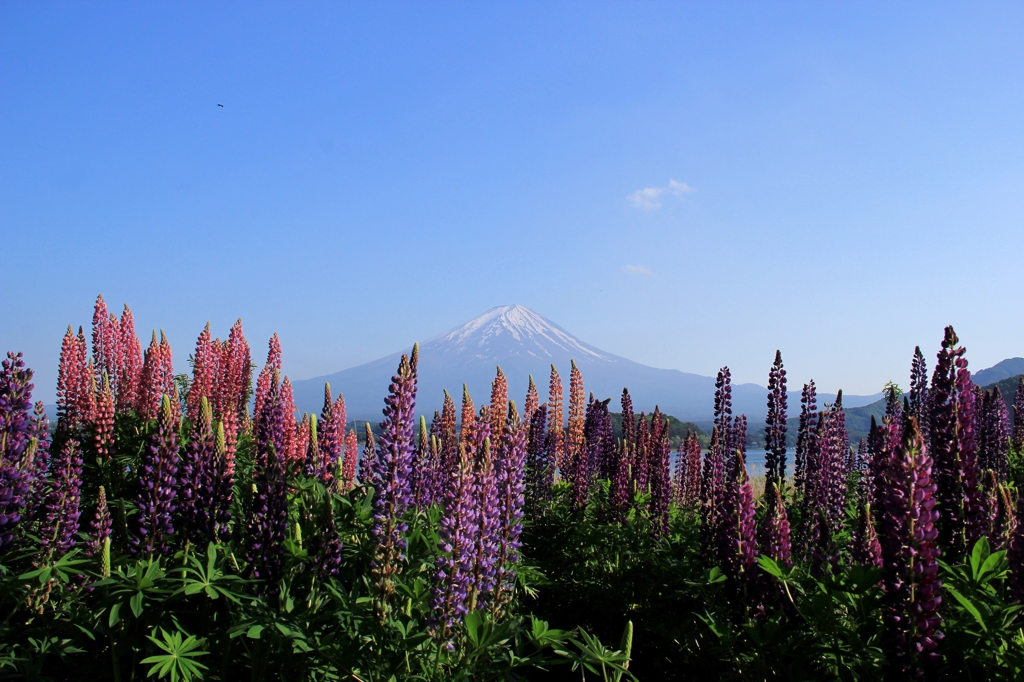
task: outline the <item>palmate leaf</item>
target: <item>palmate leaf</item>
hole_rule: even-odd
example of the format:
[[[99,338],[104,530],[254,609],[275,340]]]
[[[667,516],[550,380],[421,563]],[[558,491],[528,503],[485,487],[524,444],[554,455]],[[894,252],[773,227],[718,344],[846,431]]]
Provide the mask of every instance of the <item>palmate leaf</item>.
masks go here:
[[[208,669],[204,665],[192,659],[199,656],[206,655],[210,652],[197,650],[205,643],[205,639],[198,639],[190,634],[184,640],[182,631],[169,633],[161,629],[160,633],[162,640],[152,636],[146,637],[165,653],[145,658],[140,663],[147,664],[153,664],[146,677],[152,677],[156,675],[160,679],[170,676],[172,682],[190,682],[193,678],[202,679],[202,671]]]

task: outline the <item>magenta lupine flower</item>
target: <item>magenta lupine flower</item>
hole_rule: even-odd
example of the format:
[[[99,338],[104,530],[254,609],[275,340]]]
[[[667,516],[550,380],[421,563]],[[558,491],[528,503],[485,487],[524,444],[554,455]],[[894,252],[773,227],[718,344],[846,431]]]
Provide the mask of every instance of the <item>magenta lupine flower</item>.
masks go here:
[[[216,468],[215,437],[212,421],[212,407],[207,397],[203,396],[193,417],[191,435],[182,457],[179,469],[179,487],[177,495],[177,519],[176,528],[178,545],[183,546],[186,541],[201,551],[208,543],[216,538],[217,514],[220,472]]]
[[[133,554],[140,554],[148,557],[170,553],[171,547],[169,541],[174,532],[173,515],[176,509],[178,447],[178,424],[175,419],[169,396],[164,395],[156,432],[143,454],[142,463],[139,473],[139,490],[136,501],[137,511],[135,532],[129,540],[130,550]]]
[[[32,441],[31,434],[32,426],[27,412],[31,404],[32,370],[25,368],[21,353],[9,352],[0,369],[0,552],[13,544],[15,528],[21,520],[27,497],[34,482],[36,471],[36,446]]]
[[[765,429],[765,445],[766,455],[765,468],[766,480],[780,481],[785,478],[786,462],[787,400],[787,389],[786,372],[782,364],[781,352],[777,350],[775,360],[769,374],[766,424]]]
[[[941,603],[941,582],[938,577],[939,535],[936,524],[940,516],[936,510],[936,485],[931,478],[932,462],[918,429],[915,419],[911,417],[905,426],[902,446],[894,450],[886,445],[887,462],[880,529],[880,539],[883,563],[883,587],[886,609],[884,618],[893,662],[906,677],[924,678],[928,669],[939,659],[936,650],[944,636],[937,629],[941,622],[938,610]]]
[[[520,553],[525,484],[524,479],[524,463],[526,452],[526,428],[520,423],[514,402],[509,400],[507,417],[504,423],[504,431],[495,459],[495,474],[497,493],[498,521],[497,532],[498,542],[495,569],[495,590],[493,604],[499,610],[505,607],[512,599]]]
[[[882,567],[882,557],[881,546],[873,524],[871,507],[869,503],[861,504],[850,547],[850,552],[854,561],[864,566]]]
[[[277,583],[281,576],[282,558],[288,526],[287,486],[283,445],[285,428],[294,422],[292,416],[286,417],[282,403],[278,371],[274,370],[267,383],[268,390],[262,403],[262,414],[257,416],[256,452],[252,474],[253,494],[247,526],[246,559],[251,577],[266,581],[266,590],[270,595],[277,592]]]
[[[1007,546],[1007,558],[1009,566],[1009,571],[1007,583],[1011,597],[1018,603],[1024,603],[1024,494],[1018,493],[1014,528]]]
[[[81,494],[82,459],[80,445],[74,438],[69,438],[51,462],[50,478],[47,483],[43,517],[40,524],[40,544],[46,556],[46,563],[67,553],[75,544],[79,526]]]
[[[496,563],[499,538],[499,515],[497,483],[491,454],[490,439],[486,439],[477,456],[474,472],[475,490],[475,522],[473,556],[472,582],[469,606],[470,610],[485,606],[495,586]]]
[[[940,543],[952,558],[963,556],[984,533],[985,513],[977,465],[976,439],[976,394],[964,357],[965,349],[960,345],[952,326],[946,328],[930,390],[932,405],[931,452],[934,457],[939,517]]]
[[[354,428],[350,429],[345,441],[345,448],[342,469],[341,492],[347,492],[353,488],[355,484],[359,457],[358,438]],[[372,442],[372,432],[371,435],[371,440],[367,442]]]
[[[86,551],[89,556],[94,556],[101,551],[104,543],[111,535],[112,521],[107,501],[104,487],[99,485],[97,506],[94,517],[90,524],[89,537],[86,543]]]
[[[807,497],[807,476],[808,460],[816,456],[818,423],[815,385],[813,379],[803,386],[801,398],[801,410],[798,426],[798,433],[794,457],[794,485],[799,496]]]
[[[777,484],[769,481],[766,485],[766,510],[760,531],[760,553],[776,561],[779,565],[787,568],[792,565],[791,550],[791,531],[785,504]]]
[[[413,429],[416,392],[415,367],[408,356],[403,355],[397,374],[393,376],[385,406],[380,438],[364,479],[374,490],[373,502],[374,518],[371,531],[373,540],[371,571],[383,600],[393,593],[394,587],[392,578],[400,569],[405,557],[406,542],[403,535],[408,528],[402,517],[412,501],[411,476],[415,443]],[[414,346],[413,357],[418,353]]]
[[[738,580],[742,577],[754,578],[757,561],[755,514],[753,492],[746,470],[743,455],[738,450],[733,459],[733,468],[729,474],[720,499],[722,508],[718,520],[718,526],[715,539],[720,568],[728,577]]]
[[[458,445],[458,465],[447,471],[448,479],[445,489],[444,512],[440,522],[439,537],[439,554],[436,560],[432,604],[438,624],[438,635],[443,641],[466,614],[470,591],[473,583],[477,515],[476,506],[476,490],[473,462],[463,445]]]
[[[670,455],[671,451],[668,432],[668,423],[662,416],[657,406],[654,415],[651,443],[649,452],[651,497],[649,507],[652,535],[657,538],[664,537],[668,531],[670,512],[669,508],[671,495],[670,464]]]
[[[126,303],[123,310],[119,326],[120,336],[120,346],[122,354],[121,375],[118,381],[117,408],[119,412],[124,412],[134,409],[139,399],[139,392],[142,370],[144,362],[141,344],[136,334],[134,324],[133,316]]]

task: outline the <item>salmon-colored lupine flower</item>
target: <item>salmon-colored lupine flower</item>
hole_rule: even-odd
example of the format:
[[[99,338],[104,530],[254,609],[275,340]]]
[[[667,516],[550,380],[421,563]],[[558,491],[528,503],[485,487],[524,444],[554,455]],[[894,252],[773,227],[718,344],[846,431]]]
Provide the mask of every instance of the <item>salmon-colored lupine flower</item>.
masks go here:
[[[342,468],[342,491],[345,492],[351,490],[355,483],[359,457],[359,450],[357,434],[354,428],[349,430],[345,440],[344,458]]]
[[[564,469],[563,477],[581,465],[580,459],[585,456],[584,432],[585,414],[585,396],[582,375],[574,361],[571,361],[570,384],[570,395],[568,413],[568,428],[561,467]]]
[[[464,383],[460,422],[459,445],[465,447],[468,453],[472,458],[476,444],[477,421],[473,401],[468,391],[468,387]]]
[[[204,396],[214,406],[217,402],[213,395],[219,361],[219,354],[211,342],[210,325],[208,321],[197,340],[194,356],[193,375],[188,397],[188,412],[190,419],[195,420],[199,417],[200,403]]]
[[[79,391],[86,368],[84,361],[79,352],[80,348],[70,324],[62,342],[58,371],[57,394],[57,429],[62,432],[69,432],[77,427],[79,418],[78,409],[80,402]]]
[[[160,347],[158,343],[155,330],[153,331],[150,344],[146,352],[139,383],[135,408],[138,414],[147,419],[155,419],[160,408],[159,407],[162,394],[161,389],[161,376],[162,364]]]
[[[496,377],[492,383],[492,389],[489,409],[490,421],[490,432],[499,438],[504,432],[504,428],[506,419],[506,407],[508,403],[508,386],[507,379],[499,365]]]
[[[135,331],[133,316],[126,303],[119,324],[121,360],[120,375],[116,383],[117,388],[116,399],[118,411],[127,411],[136,408],[139,398],[142,370],[144,365],[142,347]]]
[[[113,456],[115,439],[114,434],[114,424],[115,406],[113,393],[110,384],[108,375],[103,373],[103,385],[96,398],[96,408],[94,416],[94,439],[97,455],[105,460],[109,459]]]
[[[529,375],[529,380],[528,389],[525,400],[522,418],[522,423],[527,426],[531,423],[533,414],[539,406],[539,396],[537,388],[532,375]]]
[[[556,468],[560,466],[564,441],[563,418],[563,387],[561,379],[554,365],[552,363],[549,384],[548,412],[547,416],[548,428],[548,445],[554,454]]]

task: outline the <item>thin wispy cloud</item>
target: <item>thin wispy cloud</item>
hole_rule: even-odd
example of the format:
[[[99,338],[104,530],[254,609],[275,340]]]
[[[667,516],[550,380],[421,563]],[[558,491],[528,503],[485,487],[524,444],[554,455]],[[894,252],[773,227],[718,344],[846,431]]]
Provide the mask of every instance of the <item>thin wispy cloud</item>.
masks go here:
[[[680,182],[670,179],[667,186],[646,188],[638,190],[627,196],[627,200],[636,207],[643,210],[652,210],[660,207],[662,202],[660,200],[663,195],[669,195],[681,198],[686,194],[696,191],[685,182]]]
[[[622,271],[629,274],[643,275],[648,276],[653,274],[651,269],[642,265],[637,265],[627,264],[622,267]]]

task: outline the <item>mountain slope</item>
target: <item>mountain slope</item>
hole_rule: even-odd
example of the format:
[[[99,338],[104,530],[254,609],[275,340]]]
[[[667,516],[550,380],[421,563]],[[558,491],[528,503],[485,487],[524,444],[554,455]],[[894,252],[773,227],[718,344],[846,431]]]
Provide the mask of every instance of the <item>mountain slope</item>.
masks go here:
[[[509,379],[509,395],[521,406],[532,373],[543,403],[547,396],[550,367],[553,363],[561,375],[567,401],[571,360],[575,360],[583,375],[585,390],[617,403],[624,386],[629,388],[637,412],[652,410],[656,404],[666,413],[688,421],[711,419],[713,408],[714,378],[674,370],[653,368],[601,350],[582,341],[554,323],[522,305],[499,306],[470,321],[420,344],[418,412],[428,415],[442,406],[444,388],[448,390],[458,405],[462,395],[462,383],[466,383],[476,406],[489,401],[490,387],[498,364]],[[391,374],[395,371],[402,353],[411,351],[411,342],[406,350],[326,376],[293,382],[298,411],[319,412],[322,405],[324,381],[330,382],[333,390],[344,393],[349,419],[379,420]],[[734,413],[747,413],[753,429],[765,416],[766,389],[756,384],[733,384]],[[848,397],[848,404],[868,404],[878,397]],[[799,406],[799,393],[790,392],[790,406]],[[835,398],[827,394],[820,397],[823,402]]]
[[[1004,360],[989,368],[981,370],[973,374],[972,378],[976,384],[986,386],[1013,377],[1024,374],[1024,358],[1010,358]]]

